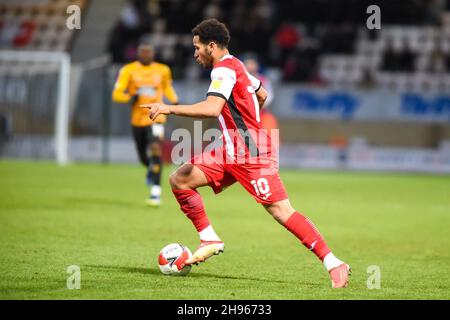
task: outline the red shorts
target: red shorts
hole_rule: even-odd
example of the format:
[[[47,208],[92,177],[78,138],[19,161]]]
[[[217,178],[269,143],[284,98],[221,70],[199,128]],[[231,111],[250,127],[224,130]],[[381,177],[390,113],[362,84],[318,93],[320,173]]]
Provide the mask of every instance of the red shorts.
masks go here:
[[[190,162],[200,169],[206,176],[209,184],[215,193],[219,193],[229,186],[233,184],[237,181],[254,197],[257,202],[264,204],[271,204],[288,198],[285,188],[279,176],[277,162],[273,160],[265,159],[267,161],[258,161],[254,164],[239,164],[232,161],[218,161],[217,154],[223,154],[223,159],[230,159],[223,153],[223,149],[219,148],[210,153],[203,153],[191,159]]]

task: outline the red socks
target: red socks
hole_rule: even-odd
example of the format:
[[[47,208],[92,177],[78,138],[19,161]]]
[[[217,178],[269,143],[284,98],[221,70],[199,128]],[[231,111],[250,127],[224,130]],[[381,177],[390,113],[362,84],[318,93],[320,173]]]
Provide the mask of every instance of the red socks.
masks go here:
[[[195,190],[172,190],[172,191],[180,205],[180,208],[192,222],[197,230],[199,232],[206,228],[210,223],[206,214],[203,202],[201,197],[199,193]]]
[[[315,226],[310,220],[299,213],[295,211],[288,219],[285,223],[284,226],[300,240],[305,247],[314,252],[315,255],[322,261],[326,255],[331,252]]]
[[[307,218],[297,212],[294,212],[283,225],[292,233],[310,250],[314,252],[317,257],[321,260],[331,251],[312,222]],[[200,232],[210,225],[201,196],[196,190],[172,190],[172,191],[180,205],[180,208],[193,223],[198,232]]]

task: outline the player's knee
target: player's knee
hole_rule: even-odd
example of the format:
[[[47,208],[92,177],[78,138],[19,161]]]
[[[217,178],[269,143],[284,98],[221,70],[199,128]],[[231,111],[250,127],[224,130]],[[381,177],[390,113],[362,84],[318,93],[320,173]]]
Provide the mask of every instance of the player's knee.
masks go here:
[[[281,224],[284,224],[289,218],[295,210],[291,207],[289,203],[284,201],[285,202],[281,202],[265,206],[266,210],[271,214],[273,218]]]
[[[172,189],[178,189],[176,190],[186,189],[188,188],[189,176],[189,175],[192,170],[193,169],[190,169],[189,165],[184,165],[170,175],[169,180],[170,186],[171,184]]]
[[[169,182],[172,189],[180,189],[180,180],[177,174],[177,172],[175,172],[171,174],[169,178]]]

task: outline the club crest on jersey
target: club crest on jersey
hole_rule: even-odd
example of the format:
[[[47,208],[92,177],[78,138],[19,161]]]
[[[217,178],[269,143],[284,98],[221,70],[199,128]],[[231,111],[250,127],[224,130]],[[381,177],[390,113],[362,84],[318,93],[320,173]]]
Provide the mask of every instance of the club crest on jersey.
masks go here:
[[[223,78],[221,77],[218,78],[213,80],[211,85],[212,89],[218,89],[222,86]]]

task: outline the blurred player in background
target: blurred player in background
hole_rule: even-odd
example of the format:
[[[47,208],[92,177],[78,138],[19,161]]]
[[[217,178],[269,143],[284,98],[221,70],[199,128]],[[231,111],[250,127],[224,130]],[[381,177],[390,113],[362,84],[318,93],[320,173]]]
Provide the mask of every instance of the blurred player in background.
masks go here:
[[[208,219],[201,196],[197,191],[199,187],[210,186],[216,194],[236,182],[240,183],[276,220],[299,239],[305,247],[313,252],[323,263],[331,278],[333,288],[347,287],[350,268],[347,264],[335,257],[311,220],[294,209],[290,204],[287,193],[279,176],[278,163],[275,146],[259,121],[259,112],[267,98],[267,93],[260,81],[248,73],[242,62],[229,53],[228,48],[230,37],[227,27],[215,19],[210,19],[202,22],[192,30],[195,60],[205,68],[211,68],[211,83],[205,100],[192,105],[171,106],[160,103],[155,103],[141,106],[150,109],[150,116],[153,120],[161,114],[171,114],[199,118],[218,118],[223,135],[223,146],[210,152],[205,152],[178,168],[170,177],[171,187],[181,209],[192,222],[199,233],[200,246],[186,263],[191,264],[202,262],[224,250],[224,243],[214,230]]]
[[[268,96],[265,102],[263,107],[260,112],[260,119],[262,127],[269,130],[272,129],[279,129],[277,118],[270,112],[270,107],[273,100],[273,91],[271,83],[269,79],[265,76],[259,72],[260,66],[257,57],[252,55],[247,55],[243,61],[245,66],[248,72],[257,79],[261,81],[262,85],[266,90],[268,92]]]
[[[155,50],[149,42],[141,42],[138,48],[138,60],[123,66],[120,71],[114,87],[113,96],[114,101],[120,103],[128,103],[132,105],[131,116],[131,123],[133,135],[139,159],[142,164],[147,168],[146,183],[150,189],[150,194],[146,202],[149,206],[159,206],[161,202],[161,183],[160,185],[162,166],[162,142],[164,138],[164,124],[166,121],[166,115],[161,115],[153,120],[150,119],[148,110],[138,107],[142,104],[157,102],[162,102],[164,95],[172,104],[178,104],[178,97],[172,85],[171,69],[166,65],[154,61]]]

